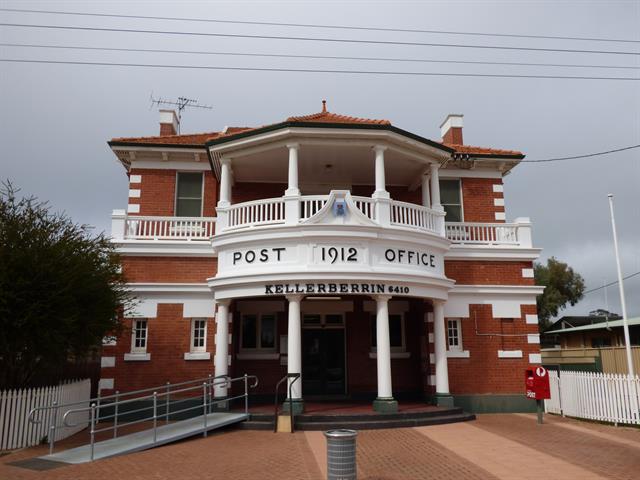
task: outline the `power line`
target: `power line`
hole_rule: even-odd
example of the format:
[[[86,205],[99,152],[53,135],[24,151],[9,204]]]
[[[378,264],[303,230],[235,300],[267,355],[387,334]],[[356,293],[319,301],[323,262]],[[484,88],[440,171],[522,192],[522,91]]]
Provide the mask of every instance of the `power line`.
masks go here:
[[[615,149],[606,151],[588,154],[574,156],[554,158],[545,159],[527,160],[522,160],[522,162],[535,163],[550,162],[561,161],[599,156],[628,150],[638,148],[640,147],[640,144],[634,145]]]
[[[22,9],[0,8],[0,11],[23,13],[34,13],[98,17],[160,20],[228,24],[235,24],[294,27],[349,30],[394,32],[403,33],[415,33],[495,37],[565,40],[629,43],[640,43],[640,40],[584,37],[541,35],[516,34],[438,30],[381,27],[325,24],[313,24],[255,21],[227,20],[202,18],[131,15],[79,12]]]
[[[274,58],[328,59],[333,60],[383,61],[396,62],[462,64],[485,65],[524,66],[557,67],[580,68],[621,69],[640,69],[640,67],[632,66],[569,64],[530,63],[520,62],[497,62],[475,61],[445,60],[410,58],[366,57],[338,56],[286,54],[250,53],[217,51],[178,50],[105,47],[95,47],[83,46],[7,43],[0,43],[0,46],[10,47],[61,49],[99,51],[133,52],[144,53],[160,53],[206,55],[259,57]]]
[[[595,288],[589,290],[583,293],[583,295],[585,295],[617,284],[620,282],[616,281],[615,281],[608,284]],[[625,280],[629,279],[638,275],[640,275],[640,271],[629,275],[623,278],[623,280]]]
[[[519,51],[551,52],[626,55],[639,56],[640,52],[600,50],[565,49],[487,45],[479,45],[421,42],[374,40],[349,39],[345,38],[312,37],[294,36],[264,35],[238,34],[203,32],[191,32],[164,30],[152,30],[117,28],[69,26],[38,24],[0,23],[0,26],[8,27],[52,29],[79,31],[91,31],[150,34],[194,36],[238,38],[299,41],[316,42],[345,43],[387,45],[420,46],[459,48],[484,49]]]
[[[594,80],[639,81],[640,78],[622,77],[567,76],[551,75],[533,75],[499,74],[464,73],[440,72],[413,72],[391,71],[361,70],[319,69],[262,67],[238,67],[194,65],[147,64],[135,63],[100,62],[76,61],[66,61],[19,59],[10,59],[0,58],[0,62],[11,63],[38,64],[53,64],[107,66],[153,68],[163,68],[209,70],[247,71],[266,72],[318,73],[373,75],[396,76],[424,76],[447,77],[472,77],[495,78],[518,78],[541,79]]]

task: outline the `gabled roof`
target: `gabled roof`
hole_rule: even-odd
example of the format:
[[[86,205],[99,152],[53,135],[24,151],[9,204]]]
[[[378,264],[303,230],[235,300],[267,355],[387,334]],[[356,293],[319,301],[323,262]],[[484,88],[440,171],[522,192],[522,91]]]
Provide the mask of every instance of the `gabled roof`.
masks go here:
[[[342,115],[326,111],[325,105],[323,103],[323,110],[318,113],[302,116],[292,116],[286,119],[287,122],[338,123],[370,125],[391,125],[391,121],[384,119],[371,119]]]
[[[128,145],[167,146],[184,146],[204,148],[206,143],[211,140],[227,135],[231,135],[253,129],[249,127],[229,127],[222,132],[215,132],[188,134],[158,136],[138,137],[117,137],[108,142],[111,146]]]
[[[455,154],[471,155],[475,157],[490,156],[496,156],[511,157],[524,158],[524,154],[520,151],[512,150],[499,149],[475,146],[445,143],[443,144],[455,150]]]

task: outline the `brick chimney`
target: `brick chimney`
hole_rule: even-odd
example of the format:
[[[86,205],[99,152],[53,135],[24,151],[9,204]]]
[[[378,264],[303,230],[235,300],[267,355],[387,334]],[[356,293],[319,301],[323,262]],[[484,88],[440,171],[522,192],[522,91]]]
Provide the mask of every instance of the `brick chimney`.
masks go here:
[[[450,144],[463,145],[463,136],[462,132],[463,124],[463,114],[449,114],[441,125],[440,125],[442,140],[445,144]]]
[[[179,130],[179,120],[174,110],[164,110],[160,109],[160,136],[164,136],[177,135]]]

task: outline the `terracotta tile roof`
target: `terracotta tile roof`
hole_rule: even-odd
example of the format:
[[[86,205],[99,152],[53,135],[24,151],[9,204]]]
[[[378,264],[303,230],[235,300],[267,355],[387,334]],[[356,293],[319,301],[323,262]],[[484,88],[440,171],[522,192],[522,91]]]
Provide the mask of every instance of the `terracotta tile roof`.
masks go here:
[[[287,122],[298,122],[321,123],[336,123],[353,124],[386,125],[391,125],[391,121],[384,119],[369,119],[349,116],[332,113],[325,110],[321,112],[304,116],[294,116],[287,118]]]
[[[231,135],[253,129],[248,127],[228,127],[225,132],[214,132],[190,134],[185,134],[165,136],[133,137],[123,137],[113,138],[110,142],[119,143],[153,144],[172,145],[203,145],[208,141],[222,136]]]
[[[524,156],[523,152],[512,150],[499,149],[465,145],[453,144],[441,142],[446,146],[454,149],[456,153],[467,154],[474,155],[472,154],[481,155],[494,155],[517,156]]]

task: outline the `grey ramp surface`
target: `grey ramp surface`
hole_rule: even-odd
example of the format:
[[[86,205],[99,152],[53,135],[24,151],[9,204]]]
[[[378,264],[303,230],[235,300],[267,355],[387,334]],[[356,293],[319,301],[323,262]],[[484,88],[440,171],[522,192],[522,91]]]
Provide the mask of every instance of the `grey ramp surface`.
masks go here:
[[[149,429],[100,442],[94,443],[94,460],[101,459],[151,448],[192,436],[205,431],[204,422],[204,415],[185,420],[160,426],[156,430],[156,439],[155,443],[153,429]],[[42,457],[40,459],[71,464],[77,464],[91,461],[91,446],[88,444]],[[228,425],[246,420],[248,415],[241,413],[216,412],[208,414],[206,432]]]

